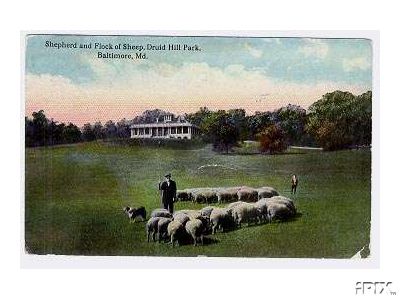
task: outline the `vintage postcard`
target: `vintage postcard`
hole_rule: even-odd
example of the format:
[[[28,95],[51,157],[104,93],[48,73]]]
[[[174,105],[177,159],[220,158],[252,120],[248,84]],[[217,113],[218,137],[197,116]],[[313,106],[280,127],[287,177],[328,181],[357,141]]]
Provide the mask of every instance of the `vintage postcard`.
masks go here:
[[[25,128],[24,242],[26,255],[197,257],[366,259],[374,255],[371,242],[371,173],[373,85],[373,39],[358,36],[262,35],[258,34],[192,35],[63,34],[27,33],[24,37],[24,72],[23,81]]]

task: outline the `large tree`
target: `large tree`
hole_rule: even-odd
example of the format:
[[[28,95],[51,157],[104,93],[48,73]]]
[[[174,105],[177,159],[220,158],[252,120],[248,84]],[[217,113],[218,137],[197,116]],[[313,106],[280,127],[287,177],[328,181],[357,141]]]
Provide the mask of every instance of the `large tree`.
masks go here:
[[[118,121],[116,126],[117,128],[117,137],[122,138],[129,138],[130,136],[130,128],[129,123],[125,118],[123,120],[122,118],[119,122]]]
[[[96,137],[93,130],[92,125],[89,123],[85,123],[82,130],[82,136],[83,140],[88,141],[92,141],[96,139]]]
[[[292,145],[297,144],[302,144],[304,138],[305,132],[305,128],[307,116],[306,115],[306,110],[299,106],[290,104],[286,106],[279,109],[274,112],[275,116],[275,122],[284,132],[286,136],[288,143]]]
[[[273,114],[270,112],[256,112],[255,114],[247,117],[246,127],[248,128],[248,138],[251,139],[256,139],[257,135],[265,128],[270,125],[274,124]]]
[[[117,127],[113,121],[111,120],[110,120],[106,122],[104,126],[104,136],[107,138],[112,139],[117,137]]]
[[[307,125],[307,132],[314,136],[319,145],[328,150],[344,149],[354,145],[370,145],[371,141],[372,119],[372,93],[368,92],[359,96],[355,96],[349,92],[337,91],[325,94],[322,98],[310,106],[309,111]]]
[[[81,141],[81,132],[79,128],[75,125],[71,123],[67,126],[63,123],[60,123],[56,121],[47,119],[43,110],[32,113],[32,120],[28,117],[25,118],[25,140],[26,146],[36,146],[53,145],[69,143],[75,143]]]
[[[237,142],[239,134],[239,130],[235,125],[231,115],[224,110],[218,110],[220,111],[213,112],[208,115],[202,123],[202,128],[203,132],[207,134],[214,146],[215,150],[228,153],[229,151]]]

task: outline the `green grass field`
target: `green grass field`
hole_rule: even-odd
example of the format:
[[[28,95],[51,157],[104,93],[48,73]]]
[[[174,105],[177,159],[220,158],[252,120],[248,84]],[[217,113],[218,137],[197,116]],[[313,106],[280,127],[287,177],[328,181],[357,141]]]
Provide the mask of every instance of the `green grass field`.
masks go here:
[[[369,242],[371,201],[371,154],[369,150],[327,152],[311,150],[293,150],[281,155],[220,155],[212,151],[210,146],[193,149],[178,150],[166,147],[117,145],[94,142],[63,146],[26,149],[25,208],[25,235],[27,252],[38,254],[97,255],[216,256],[267,257],[349,258]],[[144,205],[148,212],[159,206],[158,182],[167,171],[171,171],[179,189],[194,187],[247,185],[256,187],[268,185],[276,188],[282,195],[290,197],[290,175],[296,173],[299,177],[298,194],[293,197],[300,215],[291,221],[252,226],[210,236],[206,245],[197,247],[187,245],[173,248],[167,243],[146,243],[145,222],[130,223],[122,210],[122,206],[131,205],[135,206]],[[199,208],[203,205],[188,202],[178,202],[175,209],[190,208]],[[224,167],[199,167],[216,164]]]

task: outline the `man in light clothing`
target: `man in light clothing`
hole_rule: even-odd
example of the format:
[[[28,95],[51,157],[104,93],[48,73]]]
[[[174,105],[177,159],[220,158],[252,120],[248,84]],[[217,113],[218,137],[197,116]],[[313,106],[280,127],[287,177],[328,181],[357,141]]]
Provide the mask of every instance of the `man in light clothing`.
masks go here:
[[[298,179],[296,175],[294,173],[291,178],[291,194],[296,194],[296,191],[298,183]]]

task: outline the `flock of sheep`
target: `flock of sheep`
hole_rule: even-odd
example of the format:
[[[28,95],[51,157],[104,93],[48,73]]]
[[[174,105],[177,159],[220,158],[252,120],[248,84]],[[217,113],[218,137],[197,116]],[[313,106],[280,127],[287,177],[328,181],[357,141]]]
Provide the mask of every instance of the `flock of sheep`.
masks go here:
[[[157,236],[159,242],[169,240],[173,246],[177,243],[188,239],[192,240],[195,246],[200,242],[203,244],[204,236],[211,233],[214,234],[219,231],[240,227],[244,224],[258,224],[270,222],[276,219],[285,220],[292,217],[296,214],[296,209],[292,200],[286,197],[279,196],[275,189],[268,187],[263,187],[258,189],[254,189],[249,187],[232,187],[228,188],[214,188],[188,189],[183,191],[179,191],[177,195],[177,200],[184,201],[194,201],[204,203],[216,202],[220,203],[225,202],[231,202],[225,207],[219,207],[207,206],[199,210],[179,210],[172,214],[168,210],[162,209],[156,209],[152,211],[151,216],[146,225],[147,241],[149,242],[151,237],[154,242]]]
[[[210,203],[219,202],[217,203],[240,201],[245,201],[254,202],[260,199],[264,198],[268,198],[279,195],[275,189],[271,187],[266,187],[254,188],[246,186],[238,186],[236,187],[212,188],[196,188],[181,190],[177,190],[177,201],[192,201],[198,203]]]

